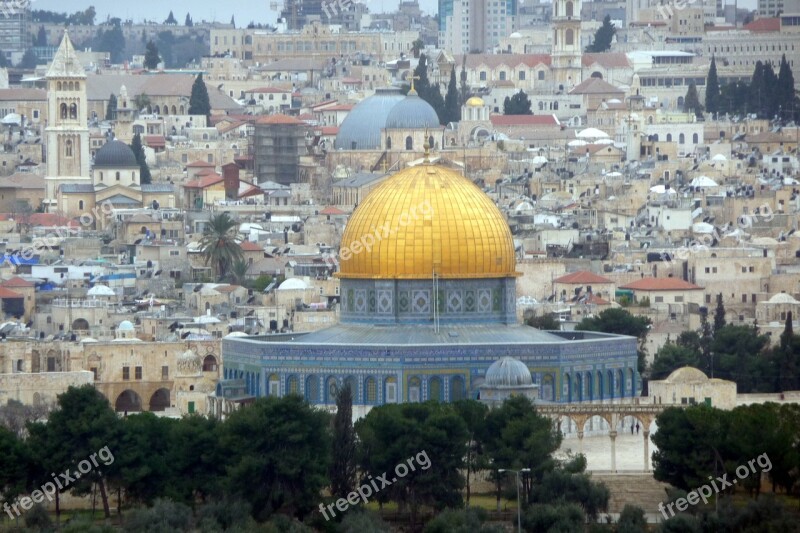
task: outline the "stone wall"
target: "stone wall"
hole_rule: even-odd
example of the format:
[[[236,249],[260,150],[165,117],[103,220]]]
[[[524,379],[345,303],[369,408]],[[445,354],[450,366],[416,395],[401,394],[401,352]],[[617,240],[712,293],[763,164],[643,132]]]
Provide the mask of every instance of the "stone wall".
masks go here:
[[[76,372],[26,373],[0,374],[0,404],[5,404],[10,400],[15,400],[27,405],[37,405],[43,403],[52,403],[56,401],[58,395],[64,393],[71,386],[78,387],[93,383],[93,374],[89,371],[74,371]]]

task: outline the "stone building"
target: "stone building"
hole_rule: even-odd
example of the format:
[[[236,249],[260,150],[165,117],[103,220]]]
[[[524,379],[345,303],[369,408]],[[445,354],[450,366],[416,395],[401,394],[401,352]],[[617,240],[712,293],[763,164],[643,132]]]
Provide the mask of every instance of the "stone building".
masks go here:
[[[690,367],[684,367],[674,371],[664,380],[648,382],[649,397],[654,404],[675,404],[684,405],[703,404],[722,409],[733,409],[736,405],[737,386],[735,382],[714,378],[710,379],[700,370]]]

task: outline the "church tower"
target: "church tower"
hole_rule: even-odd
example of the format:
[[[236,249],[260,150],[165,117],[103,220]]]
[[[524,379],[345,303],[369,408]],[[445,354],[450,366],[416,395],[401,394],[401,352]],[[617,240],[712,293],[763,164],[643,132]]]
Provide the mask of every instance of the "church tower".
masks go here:
[[[131,144],[133,137],[133,128],[134,114],[135,110],[131,106],[131,104],[126,86],[122,85],[120,89],[119,96],[117,101],[116,120],[116,124],[114,130],[116,138],[121,141],[127,144]]]
[[[50,205],[55,206],[59,186],[63,184],[90,184],[90,160],[86,80],[87,76],[84,69],[78,60],[75,50],[66,32],[46,75],[48,103],[48,124],[45,131],[47,146],[46,201],[50,201]]]
[[[553,37],[551,64],[556,88],[565,93],[581,82],[581,58],[582,54],[581,41],[581,0],[553,0],[553,13],[552,17]]]

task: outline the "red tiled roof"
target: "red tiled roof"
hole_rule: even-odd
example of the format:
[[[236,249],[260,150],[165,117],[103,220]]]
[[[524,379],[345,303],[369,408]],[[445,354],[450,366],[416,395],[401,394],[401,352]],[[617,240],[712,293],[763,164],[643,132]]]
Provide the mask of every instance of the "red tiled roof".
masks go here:
[[[0,286],[10,288],[29,288],[34,287],[34,284],[23,279],[17,276],[9,279],[0,283]]]
[[[319,130],[320,134],[324,136],[328,136],[337,135],[339,131],[339,127],[335,126],[324,126]]]
[[[510,68],[514,68],[520,65],[524,65],[531,68],[541,65],[549,66],[551,63],[551,58],[549,54],[468,54],[466,64],[468,68],[476,68],[483,65],[493,69],[501,65],[504,65]],[[463,60],[463,55],[458,55],[453,57],[456,65],[461,65]]]
[[[621,289],[625,289],[645,291],[658,291],[681,290],[702,290],[702,287],[696,285],[677,278],[658,278],[646,277],[641,279],[620,287]]]
[[[4,287],[0,287],[0,299],[20,299],[25,297],[18,293]]]
[[[490,121],[493,126],[560,126],[558,119],[553,115],[490,115]]]
[[[580,271],[562,276],[553,280],[554,283],[575,284],[609,283],[613,283],[613,281],[588,271]]]
[[[296,125],[303,124],[303,122],[293,117],[285,115],[279,114],[270,115],[258,118],[256,123],[261,124],[275,124]]]
[[[319,113],[329,111],[350,111],[355,106],[350,104],[340,104],[336,105],[317,110],[314,111]]]
[[[761,18],[744,25],[743,29],[753,32],[780,32],[780,18],[776,17],[771,18]]]
[[[186,165],[188,169],[189,168],[197,168],[201,167],[206,168],[215,168],[215,164],[206,162],[204,161],[195,161]]]
[[[611,303],[610,302],[600,297],[595,294],[590,294],[586,299],[585,303],[589,304],[602,305],[608,305]]]
[[[569,94],[617,94],[624,95],[624,91],[600,78],[590,77],[579,84],[569,91]]]
[[[28,223],[33,226],[54,227],[78,227],[80,224],[76,221],[54,213],[33,213],[28,216]]]
[[[166,146],[166,140],[164,136],[158,135],[152,135],[150,136],[145,136],[143,140],[146,145],[150,147],[157,148],[162,148]]]
[[[590,66],[596,63],[606,68],[623,68],[631,66],[627,56],[625,53],[617,52],[604,52],[602,53],[584,53],[582,56],[582,65],[586,67]]]
[[[333,206],[329,206],[321,210],[319,214],[322,215],[344,215],[347,214],[343,211]]]
[[[264,250],[262,247],[255,243],[249,241],[245,241],[240,244],[241,251],[250,252],[256,252],[254,251],[263,252]]]
[[[224,181],[222,177],[218,174],[214,173],[215,174],[209,174],[190,181],[184,184],[184,188],[195,189],[203,189],[216,184]]]

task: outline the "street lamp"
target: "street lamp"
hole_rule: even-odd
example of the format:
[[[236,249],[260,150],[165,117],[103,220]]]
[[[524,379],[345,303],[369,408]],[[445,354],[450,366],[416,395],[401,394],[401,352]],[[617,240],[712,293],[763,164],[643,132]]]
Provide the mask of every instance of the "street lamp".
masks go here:
[[[519,493],[520,481],[519,477],[520,473],[528,473],[531,471],[530,468],[523,468],[518,470],[506,469],[499,469],[498,473],[510,472],[514,472],[516,475],[517,502],[518,512],[518,532],[521,533],[521,509]]]

